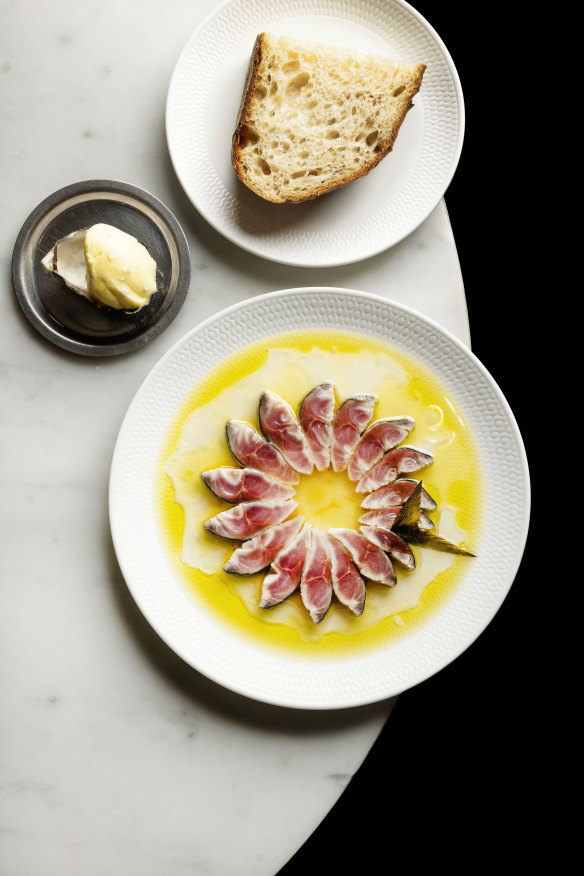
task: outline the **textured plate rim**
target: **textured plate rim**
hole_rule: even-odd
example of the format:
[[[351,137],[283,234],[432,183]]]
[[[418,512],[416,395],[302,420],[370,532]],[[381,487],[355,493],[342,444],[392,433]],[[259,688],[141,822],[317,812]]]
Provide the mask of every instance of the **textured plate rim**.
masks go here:
[[[175,216],[163,202],[151,193],[132,184],[116,180],[92,179],[79,181],[60,188],[43,199],[29,214],[18,233],[13,250],[11,269],[12,284],[16,298],[24,314],[32,325],[43,337],[62,349],[88,357],[102,358],[119,355],[139,349],[162,333],[175,318],[182,307],[189,288],[191,271],[189,247],[184,232]],[[161,316],[141,334],[127,341],[96,345],[79,341],[54,331],[39,316],[35,308],[31,306],[19,272],[24,245],[31,232],[46,213],[78,194],[88,193],[94,191],[108,192],[129,195],[160,215],[174,238],[178,250],[179,274],[175,294],[171,303]]]
[[[524,551],[529,527],[531,495],[529,469],[522,437],[514,415],[501,389],[480,360],[453,334],[430,318],[407,306],[375,294],[339,287],[312,286],[278,290],[233,305],[208,318],[190,330],[171,347],[152,368],[138,389],[124,416],[114,447],[109,482],[109,507],[110,529],[115,553],[126,584],[140,611],[157,634],[184,662],[216,683],[243,696],[273,705],[310,710],[324,710],[359,707],[398,695],[433,676],[458,658],[485,630],[502,605],[515,579]],[[494,393],[512,433],[518,453],[523,491],[523,514],[521,518],[521,532],[513,557],[513,563],[505,571],[505,581],[498,594],[498,598],[489,604],[489,608],[474,625],[472,634],[463,641],[458,641],[455,647],[429,670],[420,671],[404,684],[388,684],[387,688],[367,696],[324,696],[318,701],[308,697],[292,696],[287,692],[268,693],[249,684],[235,683],[228,673],[219,671],[200,660],[195,661],[187,649],[173,643],[157,617],[145,603],[139,588],[135,586],[127,563],[121,530],[117,523],[116,512],[123,439],[131,424],[135,409],[149,389],[151,383],[170,360],[193,338],[224,318],[251,305],[293,296],[309,296],[320,293],[339,295],[359,301],[368,301],[409,316],[426,325],[460,350]],[[302,661],[285,654],[281,664],[300,665]],[[343,669],[343,660],[332,661],[336,669]],[[273,334],[273,331],[259,332],[254,339]],[[380,646],[372,651],[380,654],[385,650]]]
[[[238,0],[223,0],[216,8],[207,14],[190,36],[180,53],[170,78],[165,113],[165,129],[168,152],[178,181],[189,200],[209,225],[228,240],[245,251],[270,261],[297,267],[333,267],[352,264],[375,256],[398,244],[416,230],[441,201],[453,178],[460,160],[464,139],[466,121],[464,97],[459,75],[451,55],[440,35],[421,13],[405,0],[389,0],[393,4],[399,6],[408,11],[436,43],[452,78],[457,110],[457,130],[456,143],[448,173],[444,175],[439,193],[426,206],[423,213],[393,238],[352,256],[338,256],[334,258],[306,258],[286,256],[245,238],[226,227],[220,216],[215,216],[192,194],[181,170],[172,142],[171,127],[171,101],[180,72],[181,66],[188,54],[191,46],[212,20]]]

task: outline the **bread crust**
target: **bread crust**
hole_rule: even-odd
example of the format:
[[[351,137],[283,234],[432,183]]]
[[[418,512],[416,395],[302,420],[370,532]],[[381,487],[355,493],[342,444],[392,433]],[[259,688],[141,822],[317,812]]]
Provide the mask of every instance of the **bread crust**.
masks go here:
[[[256,38],[249,63],[235,130],[232,139],[232,150],[231,154],[232,164],[238,176],[245,182],[243,168],[241,160],[241,142],[243,135],[243,127],[247,122],[252,101],[257,83],[258,71],[262,56],[262,48],[265,37],[265,33],[260,33]]]
[[[262,32],[256,38],[250,59],[235,130],[232,139],[231,159],[234,170],[241,181],[249,188],[265,200],[277,204],[290,203],[303,203],[331,192],[355,180],[363,177],[376,167],[392,150],[401,126],[408,112],[413,106],[413,99],[420,89],[426,65],[421,63],[416,66],[416,72],[409,102],[403,106],[388,142],[372,155],[371,159],[356,170],[350,170],[346,174],[324,181],[315,187],[312,193],[297,198],[291,197],[272,197],[257,188],[252,176],[245,170],[243,159],[243,149],[246,144],[245,129],[249,127],[255,100],[256,88],[258,84],[258,73],[264,52],[267,35]]]

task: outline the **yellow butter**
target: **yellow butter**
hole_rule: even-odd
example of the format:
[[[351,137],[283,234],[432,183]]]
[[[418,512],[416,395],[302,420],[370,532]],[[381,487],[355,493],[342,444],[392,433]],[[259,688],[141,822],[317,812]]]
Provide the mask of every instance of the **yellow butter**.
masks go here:
[[[133,236],[113,226],[103,223],[98,223],[87,230],[84,243],[85,258],[87,269],[87,292],[89,297],[104,305],[121,310],[135,310],[148,304],[156,289],[156,263],[143,244],[139,243]]]

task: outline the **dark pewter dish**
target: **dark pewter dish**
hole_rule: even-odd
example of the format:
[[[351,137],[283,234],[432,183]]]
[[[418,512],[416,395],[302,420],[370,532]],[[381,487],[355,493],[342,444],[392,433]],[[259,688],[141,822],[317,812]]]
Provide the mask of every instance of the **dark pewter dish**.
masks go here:
[[[184,302],[190,282],[190,257],[185,235],[173,214],[154,196],[130,184],[107,180],[89,180],[70,185],[52,194],[36,207],[26,220],[19,234],[13,251],[12,276],[15,293],[25,315],[42,336],[68,351],[91,357],[113,356],[139,349],[162,332],[176,316]],[[97,306],[68,288],[62,280],[49,274],[40,262],[59,239],[79,229],[88,227],[99,222],[114,225],[134,236],[145,245],[157,264],[157,288],[148,305],[136,311],[120,311]]]

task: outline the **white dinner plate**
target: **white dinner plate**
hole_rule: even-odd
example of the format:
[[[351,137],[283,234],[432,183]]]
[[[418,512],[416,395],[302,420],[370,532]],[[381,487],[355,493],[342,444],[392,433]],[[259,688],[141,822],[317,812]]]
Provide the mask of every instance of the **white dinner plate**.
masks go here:
[[[171,79],[166,108],[167,145],[177,175],[191,202],[214,228],[240,247],[271,260],[301,266],[327,266],[351,263],[384,251],[408,235],[427,217],[441,199],[452,178],[460,156],[464,132],[464,107],[459,78],[447,49],[433,27],[404,0],[381,0],[377,4],[354,0],[228,0],[208,16],[189,39],[178,60]],[[402,126],[392,152],[366,176],[334,192],[308,203],[275,205],[261,199],[240,182],[231,166],[231,145],[250,56],[256,35],[263,31],[281,33],[380,54],[413,63],[420,62],[427,64],[422,86]]]
[[[374,295],[351,290],[316,287],[269,293],[226,309],[189,332],[169,350],[147,376],[128,409],[118,437],[112,463],[109,495],[111,532],[121,571],[140,610],[164,641],[192,667],[229,689],[262,701],[297,708],[322,709],[355,706],[391,697],[421,682],[454,660],[479,636],[500,607],[514,579],[524,549],[530,514],[529,473],[522,440],[512,413],[498,386],[476,357],[450,333],[416,311]],[[477,441],[484,472],[484,521],[477,555],[465,568],[463,577],[443,606],[403,638],[394,638],[370,650],[327,659],[307,660],[293,652],[268,651],[259,641],[240,635],[203,607],[173,571],[161,535],[155,503],[155,480],[168,428],[193,386],[226,356],[259,339],[284,331],[310,328],[352,330],[378,338],[417,358],[455,397]]]

